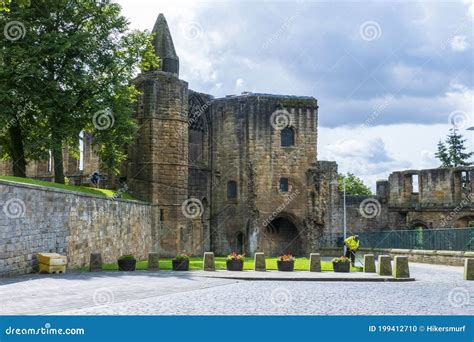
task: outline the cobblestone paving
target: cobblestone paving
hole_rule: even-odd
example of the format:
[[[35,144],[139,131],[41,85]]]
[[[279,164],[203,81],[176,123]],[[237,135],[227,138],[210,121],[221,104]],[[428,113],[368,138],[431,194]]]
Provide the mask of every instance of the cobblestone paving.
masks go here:
[[[474,282],[462,281],[462,267],[410,264],[412,274],[418,281],[402,283],[277,281],[244,281],[196,277],[192,272],[179,274],[164,272],[150,274],[143,272],[130,275],[117,273],[83,274],[70,274],[60,277],[38,275],[7,280],[0,280],[0,309],[3,314],[105,315],[269,315],[345,314],[350,315],[390,314],[399,315],[411,314],[474,315]]]

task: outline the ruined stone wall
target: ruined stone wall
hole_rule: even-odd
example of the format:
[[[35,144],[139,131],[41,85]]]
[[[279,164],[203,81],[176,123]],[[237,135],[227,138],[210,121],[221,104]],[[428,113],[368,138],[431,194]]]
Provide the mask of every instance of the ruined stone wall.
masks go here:
[[[92,135],[84,133],[83,142],[83,170],[80,170],[80,166],[79,159],[74,158],[69,152],[67,148],[63,148],[64,172],[65,176],[69,178],[69,183],[73,185],[90,184],[89,177],[95,171],[99,171],[100,167],[100,159],[94,151]],[[46,159],[47,160],[29,160],[27,164],[26,171],[27,177],[47,181],[54,181],[54,167],[53,163]],[[2,160],[0,163],[0,175],[13,176],[12,160]],[[111,184],[107,182],[106,186],[111,186]]]
[[[101,252],[105,263],[115,262],[118,257],[124,254],[132,254],[143,261],[152,248],[152,206],[138,202],[108,199],[61,190],[29,185],[15,184],[0,180],[0,276],[35,272],[37,263],[36,254],[40,252],[55,252],[68,256],[68,268],[79,267],[88,265],[90,253]]]
[[[273,239],[279,247],[278,236],[272,237],[275,232],[267,230],[268,222],[278,218],[284,218],[296,225],[296,234],[303,250],[308,248],[308,236],[314,225],[305,226],[305,221],[310,215],[312,183],[307,171],[314,166],[316,161],[317,120],[316,99],[310,98],[247,94],[214,100],[211,111],[212,123],[212,161],[213,179],[211,219],[213,237],[212,246],[218,254],[225,254],[237,247],[237,235],[242,234],[245,238],[245,249],[250,253],[258,250],[276,251],[270,247]],[[280,139],[281,130],[272,126],[272,115],[277,109],[288,112],[290,128],[295,132],[295,146],[282,147]],[[237,199],[227,198],[227,188],[230,180],[237,183]],[[288,192],[279,191],[280,178],[288,178]]]

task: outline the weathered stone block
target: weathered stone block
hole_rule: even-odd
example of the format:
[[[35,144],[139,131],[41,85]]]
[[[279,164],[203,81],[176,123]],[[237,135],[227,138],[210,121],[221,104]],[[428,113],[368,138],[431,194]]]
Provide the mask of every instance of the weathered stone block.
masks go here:
[[[321,263],[320,254],[318,253],[311,253],[310,256],[310,272],[321,272]]]
[[[92,272],[102,271],[102,258],[101,253],[92,253],[90,256],[90,264],[89,271]]]
[[[379,255],[378,259],[377,272],[380,276],[391,276],[392,274],[391,258],[387,255]]]
[[[393,277],[396,278],[408,278],[410,277],[409,268],[408,257],[406,256],[395,256],[394,258]]]
[[[364,272],[369,273],[375,273],[376,271],[375,262],[375,258],[373,254],[365,254],[364,257]]]
[[[266,271],[266,265],[265,256],[263,252],[257,252],[256,254],[255,252],[254,269],[256,271]]]
[[[464,280],[474,280],[474,258],[467,258],[465,259],[464,268]]]
[[[157,253],[149,253],[148,256],[148,270],[151,271],[158,271],[159,269],[159,254]]]
[[[206,271],[215,271],[215,266],[214,253],[212,252],[205,252],[204,255],[203,266],[203,270]]]

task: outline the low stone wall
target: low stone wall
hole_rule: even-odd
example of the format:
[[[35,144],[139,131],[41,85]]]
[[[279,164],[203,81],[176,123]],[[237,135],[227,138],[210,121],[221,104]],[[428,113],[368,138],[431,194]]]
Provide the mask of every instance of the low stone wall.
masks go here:
[[[141,202],[108,199],[90,195],[44,187],[0,181],[0,276],[30,273],[37,270],[36,253],[41,252],[54,252],[66,255],[68,259],[68,267],[79,267],[88,265],[90,253],[100,252],[105,263],[114,262],[121,254],[132,254],[141,259],[145,259],[152,246],[152,206]]]
[[[415,250],[401,249],[360,248],[359,252],[363,254],[373,254],[377,257],[379,255],[389,255],[393,258],[395,256],[408,256],[409,261],[413,262],[435,264],[440,264],[456,266],[463,266],[465,258],[474,258],[474,252],[454,251]],[[343,255],[342,248],[322,248],[318,251],[322,256],[331,257]]]

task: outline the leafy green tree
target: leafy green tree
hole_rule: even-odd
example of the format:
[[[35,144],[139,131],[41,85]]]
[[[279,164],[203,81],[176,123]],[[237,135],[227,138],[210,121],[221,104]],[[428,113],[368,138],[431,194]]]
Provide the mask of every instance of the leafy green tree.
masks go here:
[[[10,13],[0,13],[1,25],[13,20],[21,23],[26,31],[20,40],[2,41],[0,82],[5,81],[3,89],[7,88],[10,95],[21,94],[15,101],[20,101],[20,107],[30,102],[33,109],[21,120],[14,120],[16,126],[20,128],[8,136],[10,154],[16,162],[19,154],[25,155],[26,151],[21,151],[20,141],[33,140],[37,147],[33,157],[38,157],[38,152],[50,149],[54,162],[55,182],[64,183],[63,148],[77,149],[79,133],[84,130],[92,133],[97,153],[103,162],[103,167],[117,173],[119,164],[125,157],[125,145],[132,139],[136,126],[132,119],[133,103],[137,92],[131,81],[140,67],[144,70],[158,66],[158,60],[152,52],[151,35],[147,32],[129,31],[127,19],[120,15],[120,6],[109,0],[98,1],[88,0],[36,0],[32,6],[21,6],[11,2]],[[32,118],[41,124],[42,132],[38,136],[23,127]],[[11,120],[18,115],[16,110],[5,111],[3,120]],[[5,109],[3,102],[0,107],[2,113]]]
[[[465,166],[473,164],[467,160],[471,158],[474,153],[472,152],[466,152],[467,148],[465,144],[467,140],[458,131],[456,127],[452,127],[444,143],[441,141],[438,142],[438,150],[436,154],[435,152],[435,157],[441,161],[441,167],[450,167]]]
[[[338,190],[342,193],[344,186],[344,182],[345,180],[346,194],[349,195],[372,195],[371,189],[365,185],[361,179],[357,177],[353,174],[348,172],[346,175],[342,174],[338,174]]]

